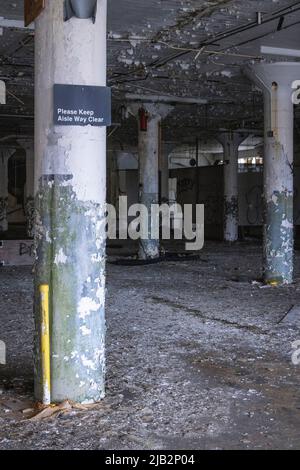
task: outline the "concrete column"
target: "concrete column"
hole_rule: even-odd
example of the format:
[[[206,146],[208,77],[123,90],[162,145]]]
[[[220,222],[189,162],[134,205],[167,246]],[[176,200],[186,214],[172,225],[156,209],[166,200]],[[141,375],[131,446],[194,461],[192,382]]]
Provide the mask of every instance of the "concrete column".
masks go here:
[[[25,201],[25,212],[27,223],[27,234],[29,238],[34,238],[34,176],[34,140],[18,140],[18,142],[23,149],[25,150],[26,154],[26,178]]]
[[[146,132],[141,130],[139,125],[138,143],[139,161],[139,202],[147,207],[148,211],[148,234],[149,232],[148,240],[140,239],[139,256],[140,259],[151,259],[158,258],[160,254],[160,247],[159,240],[152,240],[151,237],[152,222],[151,217],[151,204],[158,204],[159,184],[158,162],[159,150],[159,126],[161,121],[161,117],[156,111],[154,105],[145,106],[148,113],[148,128]]]
[[[224,241],[230,242],[234,242],[238,240],[239,217],[238,194],[238,150],[240,145],[246,137],[244,134],[230,132],[226,132],[218,136],[218,139],[223,146],[224,150]]]
[[[293,265],[294,243],[293,230],[294,226],[293,215],[293,160],[294,156],[293,137],[294,122],[292,96],[292,82],[300,78],[300,63],[285,63],[259,64],[248,69],[248,73],[264,93],[265,117],[265,144],[264,167],[264,202],[265,210],[263,250],[264,254],[264,282],[274,285],[291,283],[293,279]]]
[[[47,283],[50,287],[51,375],[51,402],[60,402],[67,399],[83,403],[97,402],[104,397],[105,351],[105,319],[104,315],[105,293],[105,237],[106,183],[106,129],[98,127],[53,126],[53,84],[64,84],[106,86],[106,29],[107,7],[106,0],[99,0],[95,24],[89,19],[72,18],[68,22],[63,21],[64,0],[46,1],[46,8],[36,21],[35,38],[35,192],[36,213],[35,240],[37,253],[35,275],[35,309],[36,331],[35,354],[35,394],[37,399],[42,399],[40,343],[40,313],[39,286]]]
[[[8,161],[15,151],[7,149],[0,150],[0,232],[7,232],[8,230],[7,210],[8,204]]]
[[[138,105],[133,105],[131,107],[138,120],[138,142],[139,164],[139,203],[147,207],[148,215],[148,220],[142,220],[141,226],[145,223],[141,228],[142,232],[148,231],[148,239],[140,239],[139,254],[139,259],[154,259],[160,257],[160,243],[158,239],[151,239],[152,226],[153,222],[151,219],[151,205],[159,203],[159,136],[161,120],[169,114],[173,108],[166,105],[145,103]],[[139,111],[142,107],[147,113],[147,130],[142,130],[140,124]]]

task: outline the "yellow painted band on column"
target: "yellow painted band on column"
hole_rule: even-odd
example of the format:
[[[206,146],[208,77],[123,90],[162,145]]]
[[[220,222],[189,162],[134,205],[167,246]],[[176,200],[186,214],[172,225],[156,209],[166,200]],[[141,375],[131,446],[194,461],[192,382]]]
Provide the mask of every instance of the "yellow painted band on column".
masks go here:
[[[49,285],[41,285],[39,291],[40,289],[41,313],[41,351],[42,373],[43,399],[43,404],[47,405],[51,405],[51,377],[50,354],[50,335],[49,312]]]

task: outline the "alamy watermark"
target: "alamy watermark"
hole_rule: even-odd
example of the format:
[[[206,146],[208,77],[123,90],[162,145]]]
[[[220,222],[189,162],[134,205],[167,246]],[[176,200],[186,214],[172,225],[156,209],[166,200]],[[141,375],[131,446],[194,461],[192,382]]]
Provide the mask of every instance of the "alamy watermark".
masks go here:
[[[293,104],[298,105],[300,104],[300,80],[295,80],[292,84],[292,89],[295,90],[292,95],[292,100]]]
[[[120,196],[118,203],[118,210],[112,204],[107,204],[106,231],[107,237],[111,240],[124,240],[128,239],[135,240],[172,240],[188,240],[185,244],[185,249],[189,251],[202,249],[204,244],[204,205],[200,204],[186,204],[182,207],[179,203],[170,204],[151,204],[147,206],[141,203],[132,205],[128,207],[128,200],[127,196]]]

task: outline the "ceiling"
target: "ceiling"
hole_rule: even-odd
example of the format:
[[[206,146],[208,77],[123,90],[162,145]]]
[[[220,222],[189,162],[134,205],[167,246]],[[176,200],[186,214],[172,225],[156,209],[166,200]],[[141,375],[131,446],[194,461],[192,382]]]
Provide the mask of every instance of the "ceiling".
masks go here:
[[[262,93],[245,77],[243,70],[246,64],[269,60],[287,60],[287,58],[265,57],[260,52],[261,44],[294,49],[299,49],[300,26],[300,3],[292,0],[215,0],[211,1],[197,0],[184,1],[178,0],[108,0],[108,83],[113,89],[113,102],[114,122],[120,122],[120,108],[124,102],[125,93],[167,95],[174,97],[189,97],[207,100],[205,105],[176,105],[174,112],[163,122],[164,140],[174,141],[191,140],[203,133],[210,133],[219,128],[235,129],[243,127],[261,130],[263,125]],[[6,106],[0,106],[0,136],[18,133],[33,134],[33,121],[34,61],[33,57],[34,31],[22,28],[23,12],[23,1],[0,0],[0,26],[4,25],[0,46],[0,78],[6,81],[8,94]],[[125,142],[136,138],[136,125],[133,119],[129,119],[116,129],[111,138]]]

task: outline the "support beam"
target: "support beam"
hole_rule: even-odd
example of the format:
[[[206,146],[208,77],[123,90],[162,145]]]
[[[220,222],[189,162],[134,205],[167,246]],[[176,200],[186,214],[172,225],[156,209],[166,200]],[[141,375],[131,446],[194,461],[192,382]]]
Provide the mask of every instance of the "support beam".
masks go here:
[[[160,247],[159,240],[152,240],[151,237],[152,222],[151,217],[151,204],[158,204],[159,182],[158,162],[159,150],[159,126],[161,121],[161,117],[154,106],[143,105],[148,114],[147,131],[142,130],[139,123],[138,136],[139,170],[139,202],[147,207],[148,213],[148,220],[141,221],[147,225],[148,239],[146,240],[141,239],[139,249],[139,259],[154,259],[160,257]],[[142,232],[145,230],[142,226]]]
[[[36,328],[35,359],[35,395],[38,400],[42,400],[42,377],[40,347],[40,333],[41,329],[39,291],[40,285],[49,285],[51,346],[51,402],[60,402],[67,399],[82,403],[98,402],[105,394],[104,378],[105,370],[105,319],[104,315],[105,293],[105,237],[106,185],[106,129],[98,127],[53,126],[53,84],[65,84],[106,86],[106,32],[107,0],[98,0],[98,12],[95,24],[89,19],[73,18],[64,23],[64,0],[46,1],[45,9],[36,21],[35,52],[35,190],[36,213],[35,240],[37,252],[35,275],[35,320]]]
[[[247,70],[248,74],[264,92],[265,118],[264,192],[264,202],[265,210],[263,250],[264,254],[264,279],[267,284],[290,284],[293,280],[294,231],[293,208],[293,161],[294,157],[293,138],[294,121],[292,97],[292,82],[300,77],[300,63],[283,62],[285,63],[261,64],[253,66]]]
[[[230,131],[218,135],[217,139],[223,145],[224,153],[224,241],[230,242],[234,242],[238,240],[239,217],[238,194],[238,152],[240,144],[246,139],[247,134],[241,133],[235,133]]]
[[[140,259],[154,259],[160,256],[160,241],[151,239],[151,234],[153,223],[151,215],[151,205],[159,203],[159,170],[158,166],[160,125],[163,118],[171,112],[173,108],[163,105],[159,105],[143,104],[148,114],[148,118],[147,131],[143,131],[139,123],[139,137],[138,141],[139,155],[139,201],[147,207],[148,213],[148,221],[146,221],[148,229],[148,240],[140,239],[139,256]]]
[[[131,105],[130,108],[138,120],[138,142],[139,164],[139,202],[147,208],[148,216],[147,220],[142,219],[141,233],[148,233],[148,239],[140,239],[139,254],[139,259],[154,259],[160,257],[160,244],[159,240],[151,238],[152,228],[153,222],[151,216],[151,208],[152,204],[158,204],[159,194],[159,127],[162,120],[174,109],[170,106],[159,104],[155,104],[143,103],[143,105]],[[141,109],[145,114],[145,122],[141,124]]]

